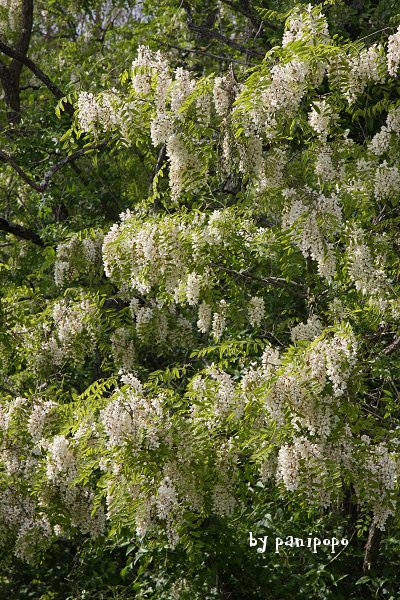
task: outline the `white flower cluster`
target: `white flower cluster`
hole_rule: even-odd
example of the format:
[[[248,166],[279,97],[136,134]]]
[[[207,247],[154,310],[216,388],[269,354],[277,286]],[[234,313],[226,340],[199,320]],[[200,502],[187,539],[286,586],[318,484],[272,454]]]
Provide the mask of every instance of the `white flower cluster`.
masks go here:
[[[181,314],[178,314],[175,304],[165,304],[161,301],[151,299],[147,305],[143,306],[139,306],[132,302],[131,305],[131,311],[132,315],[135,320],[136,334],[140,340],[175,348],[188,348],[192,342],[192,325],[190,321]]]
[[[270,454],[265,459],[264,457],[260,465],[260,479],[264,484],[276,477],[277,467],[277,458],[274,454]]]
[[[258,136],[251,136],[246,139],[244,144],[240,146],[240,153],[241,157],[239,165],[240,172],[253,174],[258,182],[260,189],[264,188],[266,184],[266,177],[265,170],[266,166],[262,151],[263,147],[262,139]],[[231,143],[228,136],[226,136],[228,147],[230,150]],[[229,164],[229,159],[227,159],[227,163]],[[229,155],[227,151],[225,155]]]
[[[0,0],[0,39],[7,43],[13,42],[15,34],[17,33],[22,22],[22,12],[23,4],[22,0]]]
[[[209,331],[211,325],[212,319],[212,310],[210,306],[206,303],[202,302],[199,307],[198,312],[198,317],[197,326],[200,332],[205,333]]]
[[[400,109],[398,106],[397,108],[389,110],[386,121],[386,125],[382,126],[379,132],[374,136],[368,146],[374,155],[379,156],[388,151],[392,137],[392,133],[398,136],[400,135]]]
[[[208,221],[208,225],[205,229],[204,233],[202,233],[204,241],[211,245],[217,244],[222,244],[226,236],[232,234],[229,230],[230,222],[230,216],[229,211],[215,210],[209,216]]]
[[[260,135],[248,135],[238,147],[240,159],[239,164],[239,169],[242,173],[252,176],[255,184],[255,189],[260,192],[264,190],[281,186],[284,178],[284,172],[287,161],[287,156],[285,151],[280,148],[272,148],[264,158],[263,151],[263,141]],[[228,140],[230,150],[232,143]]]
[[[352,370],[356,364],[358,344],[353,334],[348,335],[344,332],[343,334],[335,334],[333,338],[325,343],[323,347],[326,366],[326,373],[332,384],[334,395],[338,397],[343,396],[347,388],[347,384]]]
[[[155,500],[156,510],[158,518],[166,521],[167,525],[167,534],[170,547],[175,547],[179,540],[179,536],[175,525],[175,521],[178,515],[180,507],[178,498],[174,484],[169,476],[165,476],[161,482],[158,488]]]
[[[171,512],[173,512],[178,502],[176,490],[169,476],[164,477],[159,486],[157,493],[156,505],[157,507],[157,514],[159,518],[165,520],[169,518]]]
[[[287,444],[280,447],[278,455],[277,474],[277,479],[282,480],[287,490],[292,491],[296,490],[299,484],[299,473],[300,467],[298,454],[295,448]]]
[[[390,36],[388,40],[387,59],[388,71],[391,76],[394,77],[397,75],[398,69],[400,62],[400,25],[397,30],[394,34]]]
[[[397,166],[388,166],[387,162],[385,160],[377,169],[375,174],[374,189],[375,197],[379,200],[384,200],[392,196],[396,196],[399,194],[400,182],[400,174]]]
[[[214,81],[213,93],[214,105],[217,115],[224,117],[228,114],[237,95],[238,91],[238,87],[235,81],[233,74],[231,72],[226,75],[221,77],[216,77]]]
[[[28,420],[27,429],[31,436],[35,444],[40,444],[44,434],[45,427],[49,420],[49,416],[53,413],[57,403],[53,401],[42,401],[40,398],[34,405]]]
[[[188,275],[186,286],[186,295],[187,301],[190,306],[194,306],[198,305],[200,293],[203,282],[203,277],[197,273],[193,272]]]
[[[80,92],[77,103],[78,111],[78,122],[81,129],[85,132],[91,132],[96,134],[99,131],[108,131],[116,127],[120,124],[121,117],[119,109],[119,104],[118,95],[116,90],[103,93],[96,97],[93,93],[87,92]]]
[[[27,519],[25,516],[17,534],[14,551],[15,555],[21,560],[33,564],[37,561],[39,548],[42,550],[46,549],[50,544],[52,530],[47,518],[43,516],[39,519]]]
[[[293,341],[302,340],[313,340],[321,335],[323,328],[321,321],[317,315],[311,315],[305,324],[301,323],[291,329],[291,337]]]
[[[212,365],[208,368],[203,376],[199,374],[192,379],[190,386],[194,403],[191,408],[192,417],[193,421],[197,424],[201,423],[209,429],[213,429],[228,418],[239,420],[242,416],[246,400],[244,392],[246,391],[243,386],[237,387],[232,377],[221,368]]]
[[[76,460],[74,450],[70,440],[69,440],[63,435],[56,435],[48,445],[48,456],[46,468],[47,477],[51,482],[56,483],[61,480],[67,482],[72,480],[77,474]]]
[[[35,563],[40,553],[48,548],[51,538],[52,530],[46,516],[44,516],[42,509],[38,511],[32,498],[22,495],[19,488],[10,483],[5,490],[0,491],[0,513],[1,529],[2,535],[11,533],[16,539],[14,549],[15,555],[20,559],[28,563]],[[32,470],[28,475],[30,479],[32,475]]]
[[[283,59],[274,60],[267,71],[260,79],[260,87],[252,92],[252,106],[248,107],[248,100],[245,96],[241,118],[247,135],[262,135],[268,140],[273,140],[276,136],[280,121],[288,122],[299,107],[309,85],[318,86],[322,81],[328,65],[324,57],[315,57],[311,60],[303,59],[301,53],[297,53],[293,43],[293,52],[290,44],[299,40],[310,46],[329,43],[330,38],[326,19],[318,10],[309,5],[305,11],[298,10],[292,11],[289,21],[289,26],[283,37],[282,48],[286,51]],[[240,103],[236,110],[241,111]]]
[[[277,368],[281,363],[281,359],[280,355],[279,350],[270,345],[267,345],[263,353],[261,361],[262,365],[262,369],[265,376],[268,377],[275,372]]]
[[[135,513],[135,519],[136,531],[137,535],[141,538],[145,536],[149,528],[153,521],[153,512],[154,498],[146,496],[143,498],[139,496],[141,501]],[[108,513],[111,517],[110,507]]]
[[[94,492],[90,488],[80,486],[68,487],[61,488],[61,493],[65,504],[68,508],[71,520],[71,526],[79,528],[82,534],[88,534],[94,538],[104,534],[106,526],[106,517],[105,512],[102,506],[98,507],[95,514],[93,516]]]
[[[292,114],[298,107],[305,93],[310,70],[308,65],[304,62],[293,60],[285,64],[277,64],[272,67],[270,72],[271,78],[271,83],[261,95],[262,104],[266,112],[266,125],[273,130],[276,122],[275,118],[277,111],[283,112],[287,117]]]
[[[349,71],[345,85],[343,89],[343,94],[351,105],[363,91],[366,85],[370,83],[382,83],[384,79],[386,68],[385,57],[382,45],[375,44],[367,49],[366,48],[357,54],[347,58],[348,63],[347,67]]]
[[[154,326],[156,323],[157,334],[156,339],[159,341],[165,341],[168,331],[168,327],[165,313],[160,309],[161,307],[153,302],[151,306],[144,306],[137,308],[133,315],[136,322],[136,329],[139,339],[145,340],[149,330],[151,330],[154,334]]]
[[[231,415],[239,418],[242,414],[243,406],[240,398],[236,393],[236,387],[232,378],[229,374],[212,366],[209,370],[210,377],[217,383],[214,389],[213,407],[212,411],[215,418],[222,420]]]
[[[132,86],[136,93],[147,97],[152,91],[152,81],[155,74],[168,72],[169,66],[167,62],[160,51],[154,52],[145,46],[138,46],[137,56],[132,63]]]
[[[149,448],[157,448],[160,442],[159,437],[163,430],[163,420],[162,397],[149,398],[144,396],[141,386],[137,379],[131,377],[124,380],[129,382],[129,388],[124,391],[118,391],[116,395],[100,413],[100,420],[103,426],[107,439],[107,444],[109,448],[121,447],[127,444],[136,451],[143,446]]]
[[[267,417],[282,426],[289,419],[294,429],[306,428],[311,435],[318,435],[320,439],[327,439],[338,420],[334,410],[335,399],[344,394],[357,357],[357,346],[355,338],[351,331],[346,329],[337,331],[332,338],[312,343],[306,351],[302,351],[301,360],[282,361],[278,351],[268,346],[263,354],[261,367],[245,374],[241,383],[242,387],[254,381],[255,388],[262,391],[260,398],[264,403]],[[313,337],[320,334],[320,324],[313,322],[310,331],[302,332],[301,336],[308,335]]]
[[[226,326],[226,314],[227,304],[225,300],[221,300],[219,304],[219,311],[214,313],[212,319],[211,331],[214,338],[217,342],[221,338]]]
[[[195,191],[199,189],[202,184],[200,177],[202,169],[202,164],[195,152],[186,145],[182,137],[178,134],[172,134],[167,141],[167,152],[170,162],[169,181],[171,192],[173,198],[178,198],[183,191]]]
[[[27,402],[26,398],[21,397],[17,397],[13,399],[6,402],[4,406],[0,406],[0,428],[3,432],[7,432],[13,419],[17,416],[19,411]]]
[[[231,516],[237,506],[237,502],[234,493],[234,457],[229,450],[229,443],[222,446],[217,453],[216,465],[217,481],[212,492],[212,508],[216,515],[223,517]]]
[[[336,231],[342,219],[341,209],[338,196],[334,194],[327,196],[320,194],[312,200],[312,206],[308,207],[300,197],[296,197],[296,192],[292,190],[284,190],[284,196],[292,201],[286,208],[282,218],[282,227],[291,228],[293,239],[305,258],[310,257],[318,263],[318,273],[329,281],[334,277],[336,266],[336,261],[333,251],[332,244],[328,241],[330,235]]]
[[[250,323],[253,327],[258,327],[261,323],[264,318],[265,314],[265,303],[263,298],[255,296],[250,299],[248,307],[248,315]]]
[[[154,146],[158,146],[167,142],[174,135],[174,131],[172,122],[170,117],[164,112],[158,114],[152,119],[150,129],[151,139]]]
[[[325,144],[318,148],[315,162],[314,171],[320,181],[328,183],[334,181],[337,176],[337,170],[334,165],[332,158],[332,150]]]
[[[196,450],[190,441],[185,439],[182,445],[180,443],[174,459],[164,464],[163,471],[164,475],[173,481],[178,496],[181,500],[181,504],[185,504],[188,509],[195,511],[200,511],[203,505],[204,499],[204,492],[193,470],[193,458],[195,458]]]
[[[171,192],[174,198],[178,198],[183,191],[196,191],[202,183],[200,177],[203,165],[193,145],[184,140],[182,134],[178,133],[176,125],[183,119],[182,106],[194,89],[196,83],[192,80],[190,72],[181,68],[176,68],[174,80],[170,75],[170,68],[168,62],[160,52],[154,52],[140,45],[137,58],[132,63],[132,85],[135,91],[147,99],[151,96],[152,89],[154,89],[154,104],[155,112],[151,118],[150,130],[152,142],[155,147],[165,143],[170,164],[169,175]]]
[[[81,302],[69,303],[65,300],[58,302],[53,305],[52,316],[54,323],[54,328],[59,342],[63,349],[67,350],[73,343],[77,337],[84,332],[87,332],[93,344],[95,343],[95,332],[90,318],[95,315],[96,307],[89,298],[82,298]]]
[[[105,237],[103,248],[103,261],[106,275],[121,281],[129,282],[129,287],[143,294],[149,293],[151,289],[164,282],[167,292],[173,295],[186,273],[185,261],[187,260],[187,253],[182,242],[183,235],[186,231],[185,225],[167,217],[158,222],[149,222],[141,223],[131,217],[129,212],[123,218],[122,223],[114,225]],[[123,243],[116,247],[116,240],[120,240]]]
[[[28,354],[28,359],[35,370],[48,369],[53,371],[55,367],[59,367],[69,361],[76,367],[82,366],[87,358],[95,353],[98,333],[99,317],[98,307],[94,300],[82,294],[80,299],[74,301],[64,298],[53,305],[51,314],[52,322],[45,322],[26,330],[24,341]]]
[[[398,107],[393,109],[389,110],[386,123],[386,126],[389,131],[394,133],[398,135],[400,135],[400,107]]]
[[[178,119],[183,119],[183,115],[179,112],[185,101],[193,91],[195,87],[195,81],[191,77],[190,72],[180,67],[175,70],[175,78],[171,92],[171,109],[172,111]]]
[[[21,498],[18,495],[18,489],[13,484],[0,491],[0,516],[2,523],[8,528],[13,528],[18,527],[27,519],[29,521],[34,518],[35,506],[33,499],[29,497]]]
[[[131,338],[131,332],[124,327],[120,327],[112,334],[110,339],[111,343],[111,348],[114,361],[117,366],[127,371],[131,370],[136,362],[137,358],[136,352],[133,340]]]
[[[351,330],[345,329],[334,334],[333,338],[320,341],[311,345],[305,356],[305,364],[307,371],[307,376],[311,376],[314,382],[317,382],[321,393],[329,379],[332,386],[334,396],[339,397],[344,395],[350,375],[356,363],[358,345],[355,337]]]
[[[313,443],[304,437],[294,438],[293,444],[284,444],[279,450],[278,456],[277,479],[282,481],[286,489],[292,492],[301,489],[311,504],[319,503],[317,505],[326,507],[330,505],[332,501],[333,486],[330,480],[332,473],[328,466],[327,458],[330,456],[330,448],[326,446],[324,442],[319,442]]]
[[[77,279],[101,274],[102,266],[101,251],[103,240],[103,236],[102,232],[95,232],[94,236],[81,239],[75,235],[65,242],[58,244],[56,251],[56,256],[54,277],[56,285],[61,288]]]
[[[289,27],[285,32],[282,39],[282,46],[284,47],[293,42],[299,40],[305,41],[312,46],[321,43],[328,43],[330,39],[326,18],[319,12],[310,3],[302,13],[299,9],[292,11],[288,21]]]
[[[357,290],[363,294],[369,296],[383,299],[385,295],[385,290],[387,287],[388,281],[384,271],[382,269],[375,266],[371,253],[365,242],[364,232],[358,227],[352,229],[347,254],[349,263],[348,267],[349,275]]]
[[[394,513],[396,504],[395,491],[396,485],[398,478],[399,467],[398,460],[395,454],[390,452],[384,443],[377,444],[376,446],[372,446],[367,438],[367,446],[363,448],[363,459],[360,464],[363,470],[363,475],[355,480],[355,490],[359,499],[371,505],[374,516],[374,521],[382,531],[385,527],[386,521],[389,516]],[[356,470],[357,465],[353,466]]]
[[[308,120],[310,125],[318,135],[322,142],[326,142],[331,125],[335,123],[338,117],[329,104],[324,98],[323,100],[314,102],[311,110],[308,116]]]
[[[377,156],[380,156],[388,150],[390,144],[391,138],[390,132],[387,127],[383,126],[379,132],[375,134],[371,141],[369,145],[370,150]]]

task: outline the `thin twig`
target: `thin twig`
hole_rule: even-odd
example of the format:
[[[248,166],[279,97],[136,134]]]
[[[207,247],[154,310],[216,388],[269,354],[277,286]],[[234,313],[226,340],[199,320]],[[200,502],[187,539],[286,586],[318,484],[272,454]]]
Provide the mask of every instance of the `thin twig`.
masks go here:
[[[259,277],[255,275],[252,275],[246,272],[240,272],[217,263],[210,261],[210,264],[234,276],[251,281],[255,281],[266,285],[270,285],[282,287],[292,286],[296,288],[300,292],[303,297],[306,293],[306,287],[299,283],[294,281],[279,277]]]
[[[249,54],[257,58],[264,58],[263,54],[257,51],[248,48],[242,45],[231,39],[224,36],[217,31],[213,29],[209,29],[205,27],[201,26],[195,24],[193,20],[193,16],[191,8],[187,2],[184,0],[182,2],[182,6],[186,13],[188,18],[188,25],[189,29],[201,35],[206,38],[212,38],[219,41],[224,44],[242,53],[247,55]]]
[[[17,163],[14,158],[5,152],[0,149],[0,161],[8,163],[21,178],[31,187],[37,191],[42,192],[40,185],[35,182],[30,176],[26,174],[23,170]]]
[[[361,38],[359,38],[359,41],[362,41],[377,34],[378,33],[380,33],[390,29],[395,29],[395,26],[388,26],[386,27],[371,33]]]
[[[191,53],[216,59],[231,63],[233,63],[245,66],[257,66],[257,63],[245,62],[226,56],[219,55],[197,49],[184,48],[168,43],[160,41],[162,40],[155,39],[156,42],[163,46],[170,48],[175,49],[183,53],[188,52],[186,53]]]

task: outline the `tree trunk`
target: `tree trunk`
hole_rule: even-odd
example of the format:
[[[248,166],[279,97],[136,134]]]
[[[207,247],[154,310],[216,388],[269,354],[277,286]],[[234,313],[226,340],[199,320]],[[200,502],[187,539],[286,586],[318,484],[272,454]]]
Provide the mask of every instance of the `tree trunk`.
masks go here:
[[[23,64],[13,59],[11,63],[7,65],[0,60],[0,78],[4,91],[8,111],[7,114],[9,123],[13,125],[19,123],[21,116],[20,93],[20,77]],[[28,51],[32,28],[33,20],[33,0],[24,0],[22,6],[22,23],[19,38],[15,48],[18,52],[26,56]]]
[[[382,531],[373,522],[370,527],[369,532],[367,543],[365,549],[364,559],[363,564],[363,571],[364,575],[369,574],[370,572],[376,565],[379,554]]]
[[[1,73],[1,81],[3,86],[5,97],[5,101],[7,105],[7,114],[9,123],[13,125],[19,123],[21,117],[20,96],[20,87],[19,83],[20,75],[20,70],[13,69],[11,64],[10,67],[4,69]]]

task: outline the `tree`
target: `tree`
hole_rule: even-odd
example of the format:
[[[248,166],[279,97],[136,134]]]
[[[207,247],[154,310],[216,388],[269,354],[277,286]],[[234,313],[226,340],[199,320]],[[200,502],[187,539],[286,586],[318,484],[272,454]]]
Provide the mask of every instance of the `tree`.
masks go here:
[[[201,7],[188,3],[144,4],[137,16],[137,37],[129,39],[130,3],[81,3],[77,15],[50,3],[55,22],[44,20],[33,46],[41,56],[40,35],[58,48],[60,60],[77,61],[84,86],[71,84],[69,71],[59,77],[55,62],[45,73],[20,45],[11,24],[1,40],[7,122],[3,134],[8,150],[0,150],[4,202],[2,262],[1,342],[2,520],[5,561],[13,554],[45,571],[60,548],[80,548],[82,570],[100,556],[101,574],[91,585],[88,574],[69,597],[106,593],[107,586],[124,586],[112,565],[122,560],[126,594],[138,598],[250,598],[271,597],[333,597],[368,597],[398,584],[393,558],[384,566],[378,562],[380,544],[394,557],[392,531],[397,535],[398,447],[398,216],[400,111],[397,84],[400,61],[400,32],[391,5],[370,3],[360,17],[354,6],[287,6],[287,13],[243,3]],[[40,95],[43,111],[21,110],[23,64],[59,102]],[[103,53],[110,58],[110,72],[90,83],[88,72]],[[117,79],[118,66],[131,46],[138,46],[133,62]],[[253,537],[282,540],[274,550],[254,546]],[[11,96],[5,86],[16,63],[19,71]],[[367,18],[385,26],[364,36]],[[25,140],[30,124],[34,125],[37,148]],[[61,599],[58,573],[50,591]],[[64,46],[59,23],[69,23]],[[11,585],[15,577],[10,566],[4,584]],[[297,549],[292,538],[312,540]],[[38,179],[37,166],[43,162],[47,170]],[[118,39],[117,52],[111,57],[112,42]],[[151,46],[137,44],[142,35]]]

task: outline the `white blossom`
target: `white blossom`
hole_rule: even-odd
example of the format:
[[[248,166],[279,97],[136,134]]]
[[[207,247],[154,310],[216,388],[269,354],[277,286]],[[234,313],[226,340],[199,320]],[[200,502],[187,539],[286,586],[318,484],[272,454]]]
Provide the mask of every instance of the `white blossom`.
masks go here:
[[[377,199],[381,200],[399,193],[400,181],[400,174],[397,166],[388,166],[387,162],[385,160],[377,169],[375,174],[374,189],[374,193]]]
[[[232,74],[228,73],[227,75],[220,77],[216,77],[214,81],[213,96],[216,113],[220,116],[226,116],[230,109],[236,97],[238,89]]]
[[[77,107],[78,105],[78,121],[80,126],[83,131],[96,133],[97,129],[107,131],[119,125],[120,121],[120,115],[117,107],[118,97],[115,91],[110,91],[96,97],[92,92],[81,92],[78,98]]]
[[[77,467],[74,452],[70,441],[64,435],[56,435],[48,447],[48,452],[49,452],[47,464],[47,476],[50,481],[55,482],[61,479],[70,480],[77,474]]]
[[[203,302],[199,305],[198,313],[198,317],[197,326],[200,332],[207,333],[211,326],[212,312],[211,307],[207,303]]]
[[[331,125],[335,123],[338,117],[338,116],[324,98],[323,100],[314,102],[311,110],[308,116],[308,120],[310,125],[316,132],[321,140],[321,141],[325,142],[329,133]]]
[[[248,307],[248,312],[250,324],[255,327],[260,325],[265,315],[265,303],[263,298],[255,296],[250,299]]]
[[[327,22],[325,16],[317,12],[310,3],[302,13],[300,8],[292,11],[289,18],[289,25],[282,38],[282,46],[284,47],[293,42],[299,40],[307,41],[308,44],[313,45],[320,43],[327,43],[330,39]]]
[[[396,32],[390,36],[388,40],[387,57],[388,71],[391,76],[396,77],[397,73],[400,62],[400,25]]]
[[[317,315],[312,315],[305,324],[302,323],[296,326],[291,329],[291,337],[293,341],[300,340],[312,340],[322,334],[323,328],[321,321]]]

